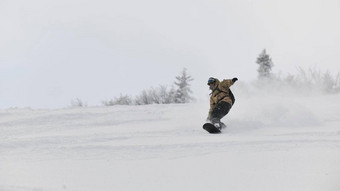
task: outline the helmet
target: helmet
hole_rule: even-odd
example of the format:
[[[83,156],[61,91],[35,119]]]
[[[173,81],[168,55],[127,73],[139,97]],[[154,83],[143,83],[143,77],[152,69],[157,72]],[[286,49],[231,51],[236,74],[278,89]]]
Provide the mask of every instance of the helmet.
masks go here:
[[[210,84],[215,82],[217,80],[215,78],[211,77],[208,79],[208,81],[207,85],[211,85]]]

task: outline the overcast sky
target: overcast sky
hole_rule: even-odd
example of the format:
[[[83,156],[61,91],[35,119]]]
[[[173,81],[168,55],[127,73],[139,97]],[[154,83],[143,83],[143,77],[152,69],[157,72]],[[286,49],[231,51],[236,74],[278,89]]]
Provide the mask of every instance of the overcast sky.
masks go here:
[[[189,74],[195,79],[192,83],[192,88],[196,97],[204,97],[209,93],[206,82],[209,77],[228,78],[237,77],[246,83],[257,78],[256,58],[265,47],[274,62],[273,72],[292,73],[296,72],[296,67],[314,67],[336,73],[340,71],[340,0],[165,0],[29,0],[0,0],[0,108],[17,107],[52,108],[69,106],[72,99],[79,98],[91,105],[100,105],[102,101],[123,94],[136,95],[144,89],[161,85],[170,85],[185,66]]]

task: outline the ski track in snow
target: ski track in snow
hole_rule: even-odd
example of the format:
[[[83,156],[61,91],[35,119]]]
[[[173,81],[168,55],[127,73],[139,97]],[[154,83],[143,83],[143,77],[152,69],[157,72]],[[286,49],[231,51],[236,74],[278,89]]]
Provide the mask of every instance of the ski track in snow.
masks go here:
[[[232,190],[340,190],[340,123],[338,95],[330,96],[282,98],[239,98],[228,116],[223,121],[229,126],[222,134],[211,135],[201,129],[207,114],[208,104],[128,106],[73,108],[54,110],[8,109],[0,110],[0,190],[12,191],[51,190],[134,190],[162,190],[224,190],[228,188]]]

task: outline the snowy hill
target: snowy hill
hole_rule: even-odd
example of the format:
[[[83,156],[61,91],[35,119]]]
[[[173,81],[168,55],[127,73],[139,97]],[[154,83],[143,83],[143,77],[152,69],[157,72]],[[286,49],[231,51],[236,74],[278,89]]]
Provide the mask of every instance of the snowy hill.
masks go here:
[[[224,121],[229,127],[220,135],[210,135],[201,128],[207,115],[208,103],[200,103],[180,105],[157,105],[74,108],[54,110],[4,109],[0,111],[0,191],[7,191],[114,191],[136,190],[140,191],[179,190],[224,190],[241,191],[245,190],[260,191],[340,191],[340,104],[338,95],[331,96],[283,97],[258,96],[254,97],[238,97],[234,107]]]

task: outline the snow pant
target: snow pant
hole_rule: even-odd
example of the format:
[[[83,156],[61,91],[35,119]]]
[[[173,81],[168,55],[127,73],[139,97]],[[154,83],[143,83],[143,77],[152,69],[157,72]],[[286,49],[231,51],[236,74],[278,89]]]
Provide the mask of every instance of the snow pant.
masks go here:
[[[225,102],[221,101],[223,102],[218,103],[214,109],[213,110],[211,114],[210,119],[213,124],[217,123],[221,123],[220,120],[226,115],[227,115],[231,108],[231,105],[229,103]]]

